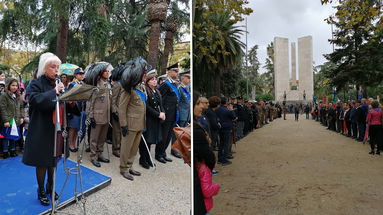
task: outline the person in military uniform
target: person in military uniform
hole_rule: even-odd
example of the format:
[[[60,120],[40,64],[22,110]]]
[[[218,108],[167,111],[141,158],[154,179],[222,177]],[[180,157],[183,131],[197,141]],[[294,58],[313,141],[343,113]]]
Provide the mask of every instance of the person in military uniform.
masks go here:
[[[110,163],[109,159],[103,157],[102,153],[104,148],[104,144],[106,140],[110,119],[110,104],[111,106],[110,97],[111,97],[110,86],[108,79],[110,75],[110,71],[114,68],[108,63],[104,62],[98,62],[90,66],[86,74],[85,83],[95,85],[100,88],[106,88],[103,94],[99,94],[88,101],[86,106],[87,110],[87,116],[89,117],[91,126],[90,141],[90,156],[92,164],[97,167],[101,167],[100,162]]]
[[[112,72],[112,77],[111,75],[112,85],[112,107],[111,105],[112,113],[112,154],[117,157],[120,157],[121,137],[121,130],[119,120],[119,116],[118,112],[119,108],[119,102],[121,94],[123,90],[123,89],[120,82],[119,81],[121,78],[121,73],[122,73],[124,69],[124,65],[120,63]]]
[[[155,157],[160,163],[172,162],[171,158],[168,158],[166,154],[166,150],[168,147],[170,142],[174,136],[173,129],[176,126],[179,119],[179,109],[178,111],[179,101],[181,96],[176,81],[178,77],[178,63],[177,63],[167,68],[167,80],[162,83],[159,88],[163,100],[163,104],[165,111],[166,118],[162,125],[162,138],[161,142],[157,145],[156,149],[156,153]],[[171,154],[177,158],[181,158],[181,156],[178,152],[171,150]]]
[[[123,177],[129,180],[133,181],[135,176],[139,176],[142,174],[132,168],[135,157],[138,151],[142,133],[146,128],[146,99],[147,95],[144,87],[142,83],[146,73],[150,68],[149,64],[142,58],[138,57],[126,63],[121,77],[121,85],[123,89],[120,96],[119,102],[118,112],[122,135],[120,157],[120,172]]]
[[[181,95],[179,103],[179,113],[180,117],[178,123],[180,127],[186,127],[189,123],[190,125],[190,105],[191,101],[190,86],[190,71],[185,71],[187,72],[180,73],[181,79],[181,83],[179,87],[180,95]]]
[[[154,165],[149,154],[148,148],[150,152],[151,145],[157,145],[161,140],[161,124],[166,118],[164,110],[162,103],[162,98],[157,88],[157,83],[156,70],[154,69],[147,73],[145,80],[145,87],[147,95],[146,108],[146,126],[147,130],[143,133],[144,139],[142,139],[139,148],[140,157],[139,159],[139,163],[143,168],[148,169]]]

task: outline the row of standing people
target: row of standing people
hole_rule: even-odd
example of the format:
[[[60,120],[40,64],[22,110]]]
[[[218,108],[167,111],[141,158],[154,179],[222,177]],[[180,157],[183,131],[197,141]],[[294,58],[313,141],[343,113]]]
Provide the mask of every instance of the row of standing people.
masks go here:
[[[359,101],[344,103],[339,102],[336,104],[329,103],[328,105],[320,103],[317,107],[314,108],[313,117],[328,129],[337,132],[354,139],[364,144],[369,138],[371,149],[370,154],[377,154],[379,155],[382,148],[383,139],[382,120],[382,112],[380,103],[376,100],[363,98]]]
[[[193,132],[194,142],[194,158],[195,156],[194,170],[197,174],[194,175],[194,210],[195,214],[205,214],[211,210],[213,206],[213,201],[212,197],[219,193],[220,185],[212,183],[212,175],[219,173],[214,169],[217,162],[223,166],[231,164],[229,160],[234,158],[231,146],[238,140],[254,129],[261,127],[266,124],[281,116],[282,112],[282,107],[276,104],[261,102],[253,102],[245,101],[241,98],[229,99],[222,97],[213,96],[208,99],[204,97],[200,97],[195,91],[193,98],[194,112],[194,128]],[[217,160],[213,150],[218,150],[218,158]]]

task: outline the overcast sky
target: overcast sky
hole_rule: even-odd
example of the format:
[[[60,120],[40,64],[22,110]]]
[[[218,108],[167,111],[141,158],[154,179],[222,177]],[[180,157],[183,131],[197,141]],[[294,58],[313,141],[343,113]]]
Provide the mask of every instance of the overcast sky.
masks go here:
[[[320,0],[249,0],[250,3],[247,6],[253,9],[253,13],[247,17],[248,35],[248,51],[255,45],[259,45],[258,54],[258,58],[263,67],[267,56],[266,49],[267,45],[276,37],[284,37],[289,39],[289,43],[296,42],[297,47],[297,39],[300,37],[311,35],[313,39],[313,58],[315,66],[323,64],[325,61],[323,54],[332,53],[332,46],[328,41],[331,36],[331,27],[323,20],[336,11],[329,5],[321,5]],[[238,25],[245,26],[245,20]],[[242,37],[242,41],[245,42],[245,33]],[[265,71],[262,67],[259,72],[263,73]],[[289,44],[289,54],[291,48]]]

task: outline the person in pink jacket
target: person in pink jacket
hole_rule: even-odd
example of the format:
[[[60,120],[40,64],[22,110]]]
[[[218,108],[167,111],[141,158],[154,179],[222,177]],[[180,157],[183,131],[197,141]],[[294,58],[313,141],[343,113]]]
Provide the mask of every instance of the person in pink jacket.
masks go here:
[[[213,184],[212,181],[212,176],[211,169],[203,162],[197,162],[196,165],[197,170],[200,181],[201,188],[204,199],[206,210],[208,213],[213,207],[213,196],[217,195],[221,187],[217,184]]]
[[[371,104],[372,108],[368,113],[367,118],[370,140],[371,152],[370,150],[369,154],[375,154],[375,145],[377,145],[376,155],[380,155],[381,146],[382,132],[382,117],[383,113],[381,109],[379,107],[379,102],[374,100]]]

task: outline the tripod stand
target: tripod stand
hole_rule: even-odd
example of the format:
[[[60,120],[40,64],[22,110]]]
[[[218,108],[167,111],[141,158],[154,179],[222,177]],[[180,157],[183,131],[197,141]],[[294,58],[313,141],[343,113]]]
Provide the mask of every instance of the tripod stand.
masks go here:
[[[74,197],[77,205],[79,201],[82,203],[82,214],[86,215],[86,206],[85,208],[86,199],[84,194],[82,177],[81,170],[81,164],[85,146],[84,142],[86,139],[83,134],[83,123],[84,117],[80,114],[81,117],[80,122],[80,129],[76,139],[78,147],[82,144],[81,149],[77,154],[76,166],[72,168],[68,168],[66,164],[67,162],[67,157],[65,154],[63,161],[63,166],[66,177],[65,181],[62,188],[58,199],[56,204],[55,195],[56,175],[56,171],[57,167],[54,167],[53,176],[52,201],[52,207],[51,214],[59,213],[70,214],[68,213],[55,211],[61,206],[57,204],[64,191],[70,176],[72,175],[76,175],[74,193]],[[71,93],[75,96],[68,95],[60,97],[56,94],[56,118],[54,150],[54,156],[56,160],[58,156],[57,154],[58,132],[62,130],[60,122],[60,107],[59,105],[60,101],[64,101],[64,115],[66,111],[65,105],[65,101],[86,101],[90,99],[93,99],[94,95],[99,93],[100,89],[96,87],[92,87],[86,90],[91,90],[91,94],[83,92],[77,93],[81,90],[77,90],[82,86],[76,88],[74,87],[72,88],[75,93]],[[64,139],[64,153],[68,152],[67,151],[67,143],[66,145],[67,132],[63,130],[62,135]],[[86,126],[85,136],[87,136],[88,130],[88,126]],[[90,124],[89,119],[87,119],[85,124],[88,125]],[[81,113],[86,110],[83,104]],[[70,90],[68,93],[72,91]],[[78,189],[78,185],[80,186]]]

